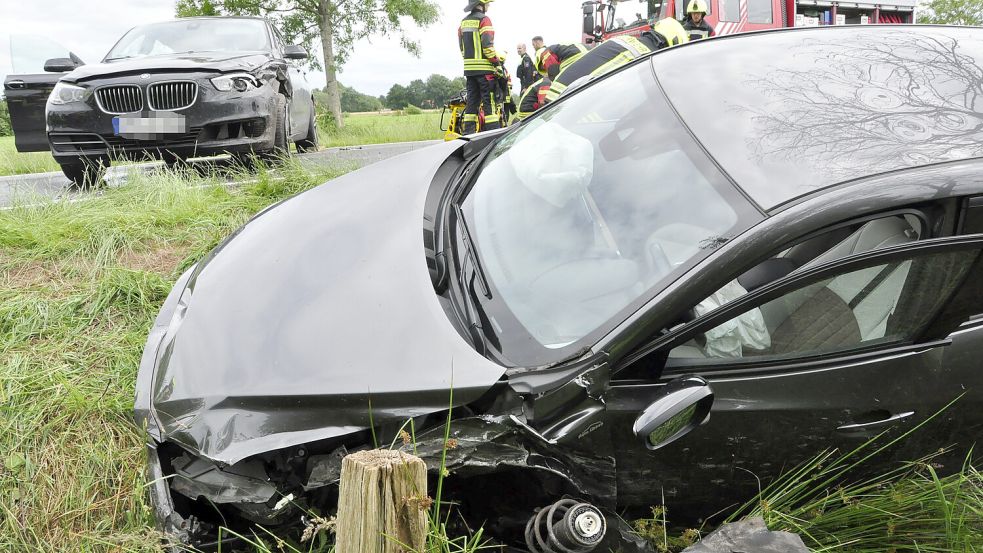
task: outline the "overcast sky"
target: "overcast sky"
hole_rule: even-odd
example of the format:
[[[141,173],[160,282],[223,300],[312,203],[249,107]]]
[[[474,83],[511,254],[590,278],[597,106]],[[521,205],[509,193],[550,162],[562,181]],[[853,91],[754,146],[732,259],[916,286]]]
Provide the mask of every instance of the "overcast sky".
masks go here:
[[[57,41],[89,63],[97,62],[124,32],[136,25],[173,18],[175,0],[0,0],[0,77],[12,72],[11,66],[10,43],[23,41],[22,35],[42,35]],[[461,73],[462,67],[455,31],[464,13],[465,2],[456,0],[437,0],[442,10],[442,21],[425,30],[411,29],[409,35],[422,43],[421,58],[410,57],[400,46],[397,38],[374,38],[357,44],[353,55],[338,78],[344,84],[373,95],[385,94],[393,83],[405,84],[415,78],[425,78],[435,72],[451,77]],[[527,43],[533,35],[542,34],[548,43],[578,41],[580,36],[581,0],[496,0],[488,11],[496,29],[496,44],[499,49],[508,48],[508,67],[513,71],[517,61],[515,46],[520,40]],[[317,86],[324,86],[323,72],[309,75]]]

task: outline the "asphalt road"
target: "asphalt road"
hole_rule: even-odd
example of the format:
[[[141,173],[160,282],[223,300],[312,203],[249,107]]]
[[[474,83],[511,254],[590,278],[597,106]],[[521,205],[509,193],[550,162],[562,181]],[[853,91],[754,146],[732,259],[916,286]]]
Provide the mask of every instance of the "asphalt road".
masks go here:
[[[60,172],[52,172],[24,175],[0,176],[0,209],[10,206],[16,202],[21,204],[48,199],[67,199],[71,201],[79,201],[92,192],[71,191],[68,179]],[[440,142],[436,141],[409,142],[329,148],[315,153],[297,155],[303,165],[329,165],[339,162],[352,163],[358,166],[363,166]],[[105,179],[108,186],[118,186],[125,182],[128,175],[135,171],[146,172],[162,166],[160,162],[127,165],[110,168]],[[228,158],[206,158],[190,162],[195,166],[206,166],[226,163]]]

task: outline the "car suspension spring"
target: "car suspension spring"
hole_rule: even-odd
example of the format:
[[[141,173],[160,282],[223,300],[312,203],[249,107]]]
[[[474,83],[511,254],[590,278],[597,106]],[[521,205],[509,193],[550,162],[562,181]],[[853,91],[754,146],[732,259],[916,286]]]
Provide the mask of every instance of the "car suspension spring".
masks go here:
[[[594,550],[606,534],[606,520],[602,513],[593,505],[570,499],[562,499],[552,504],[537,510],[527,523],[525,530],[525,542],[531,553],[587,553]]]

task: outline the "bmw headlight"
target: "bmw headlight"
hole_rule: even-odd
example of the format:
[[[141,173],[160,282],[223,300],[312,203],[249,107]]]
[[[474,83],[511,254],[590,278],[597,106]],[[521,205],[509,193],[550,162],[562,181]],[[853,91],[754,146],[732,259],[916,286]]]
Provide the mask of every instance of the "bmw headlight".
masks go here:
[[[214,87],[220,91],[229,91],[234,90],[240,92],[245,92],[253,88],[258,88],[260,84],[257,78],[248,73],[234,73],[217,77],[210,79]]]
[[[88,93],[88,89],[74,85],[62,82],[57,82],[49,97],[49,101],[55,105],[63,105],[77,102],[81,102],[85,100]]]

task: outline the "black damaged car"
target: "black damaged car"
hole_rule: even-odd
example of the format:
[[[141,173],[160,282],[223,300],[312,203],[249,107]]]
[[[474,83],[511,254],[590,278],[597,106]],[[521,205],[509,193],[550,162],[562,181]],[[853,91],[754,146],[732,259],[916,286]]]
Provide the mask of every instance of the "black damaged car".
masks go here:
[[[179,543],[214,548],[223,525],[244,533],[257,524],[283,535],[296,535],[308,510],[330,514],[336,503],[341,458],[348,452],[396,442],[400,427],[412,418],[416,452],[437,472],[450,402],[453,398],[444,500],[454,502],[462,519],[508,545],[535,551],[589,551],[605,536],[598,513],[629,516],[664,500],[680,522],[747,499],[777,474],[831,446],[849,450],[886,430],[891,435],[928,420],[927,428],[868,462],[874,472],[954,444],[951,471],[983,431],[983,207],[983,30],[972,28],[866,26],[773,31],[701,41],[658,52],[566,95],[517,127],[429,147],[348,174],[261,212],[179,279],[153,326],[139,370],[135,414],[145,429],[153,505],[163,529]],[[594,505],[573,546],[536,538],[534,510],[567,496]],[[618,547],[620,517],[607,516],[607,547]]]
[[[18,152],[50,150],[68,178],[79,186],[91,185],[112,159],[162,159],[171,164],[192,157],[229,153],[236,155],[286,155],[292,141],[300,151],[316,150],[318,141],[312,92],[303,70],[294,64],[309,57],[304,47],[285,44],[278,31],[262,18],[189,18],[138,26],[127,32],[98,64],[84,65],[77,56],[49,59],[44,65],[45,74],[10,75],[3,81]]]

